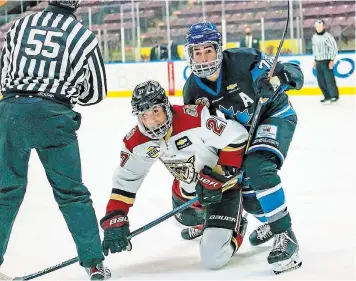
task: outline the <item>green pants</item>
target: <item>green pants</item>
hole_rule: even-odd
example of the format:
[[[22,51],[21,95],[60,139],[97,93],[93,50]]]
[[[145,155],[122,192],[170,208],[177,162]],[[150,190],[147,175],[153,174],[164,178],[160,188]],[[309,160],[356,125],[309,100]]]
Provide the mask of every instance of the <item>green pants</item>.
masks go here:
[[[285,200],[285,196],[282,184],[278,172],[281,167],[286,156],[293,137],[297,122],[297,117],[293,115],[285,118],[278,118],[272,117],[262,121],[258,128],[250,149],[244,160],[242,169],[245,171],[245,175],[248,181],[242,192],[244,209],[248,212],[253,214],[260,220],[264,222],[268,222],[271,227],[271,231],[276,234],[283,232],[291,227],[291,218]]]
[[[90,267],[96,265],[104,259],[101,250],[101,244],[96,216],[90,197],[90,193],[82,182],[80,155],[76,133],[80,126],[81,117],[79,113],[74,112],[70,107],[40,98],[21,97],[17,98],[13,97],[0,101],[0,223],[0,264],[2,264],[13,225],[26,191],[29,158],[32,149],[36,149],[46,173],[49,182],[52,187],[55,199],[62,213],[76,245],[81,266]]]
[[[329,60],[323,60],[321,61],[317,61],[316,64],[316,73],[318,84],[325,98],[325,99],[338,98],[339,96],[338,88],[337,87],[335,77],[332,69],[329,69]]]

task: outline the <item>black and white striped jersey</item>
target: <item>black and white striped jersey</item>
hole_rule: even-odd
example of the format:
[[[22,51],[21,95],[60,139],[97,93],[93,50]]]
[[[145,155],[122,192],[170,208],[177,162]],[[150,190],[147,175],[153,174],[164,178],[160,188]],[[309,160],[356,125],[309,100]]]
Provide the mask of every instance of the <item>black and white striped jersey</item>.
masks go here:
[[[326,31],[322,34],[314,34],[312,38],[312,47],[314,59],[317,61],[324,60],[334,60],[338,52],[338,49],[337,44],[335,40],[331,34]]]
[[[97,38],[93,33],[76,20],[75,16],[66,9],[50,6],[42,12],[26,16],[16,21],[6,35],[1,57],[1,70],[0,74],[1,90],[4,97],[11,94],[27,94],[40,96],[73,105],[77,103],[81,105],[91,105],[99,102],[105,98],[107,90],[106,83],[106,75],[103,61]]]

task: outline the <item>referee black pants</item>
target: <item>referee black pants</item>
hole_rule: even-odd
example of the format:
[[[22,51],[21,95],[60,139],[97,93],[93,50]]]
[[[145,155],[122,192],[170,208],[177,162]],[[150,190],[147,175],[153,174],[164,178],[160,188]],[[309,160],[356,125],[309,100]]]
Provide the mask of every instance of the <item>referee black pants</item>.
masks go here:
[[[320,61],[316,61],[316,72],[318,84],[325,98],[325,99],[338,98],[339,96],[338,88],[337,87],[334,74],[332,69],[329,69],[329,64],[330,60],[322,60]]]

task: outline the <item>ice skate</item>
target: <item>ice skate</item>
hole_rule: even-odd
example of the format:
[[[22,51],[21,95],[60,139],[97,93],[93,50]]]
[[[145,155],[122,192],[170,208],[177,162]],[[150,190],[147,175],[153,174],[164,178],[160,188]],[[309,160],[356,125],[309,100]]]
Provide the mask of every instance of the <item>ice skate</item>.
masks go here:
[[[191,240],[199,237],[202,236],[204,230],[203,229],[203,224],[201,224],[199,225],[186,228],[181,231],[181,237],[185,240]]]
[[[261,225],[250,234],[249,239],[251,245],[255,246],[260,245],[270,240],[274,235],[271,231],[268,223],[266,223]]]
[[[303,264],[299,256],[299,246],[294,233],[292,229],[290,229],[280,234],[276,234],[274,239],[273,248],[270,253],[268,257],[268,263],[272,265],[274,273],[277,274],[297,269]]]
[[[86,268],[86,270],[90,278],[90,280],[106,280],[110,278],[111,277],[111,273],[109,269],[102,264],[104,263],[100,263],[94,267],[88,268]]]

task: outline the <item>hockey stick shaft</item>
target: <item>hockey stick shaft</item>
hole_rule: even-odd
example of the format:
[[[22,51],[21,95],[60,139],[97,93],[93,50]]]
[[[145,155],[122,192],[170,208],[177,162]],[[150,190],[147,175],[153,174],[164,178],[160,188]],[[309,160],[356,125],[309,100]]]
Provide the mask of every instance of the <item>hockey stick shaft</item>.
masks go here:
[[[247,153],[249,148],[256,129],[261,115],[261,111],[264,104],[268,102],[269,98],[264,98],[260,97],[258,101],[254,115],[252,120],[247,143],[245,152]],[[278,61],[278,58],[280,54],[284,42],[288,27],[289,23],[289,18],[290,12],[289,7],[289,1],[288,4],[287,13],[287,18],[285,26],[282,37],[280,42],[272,65],[268,74],[269,81],[272,77]],[[279,87],[274,95],[274,96],[281,92],[282,92],[287,88],[285,87]]]
[[[269,81],[272,77],[278,61],[278,58],[280,54],[282,47],[284,43],[285,37],[287,33],[289,23],[290,11],[290,5],[288,0],[287,17],[287,18],[285,26],[277,51],[271,68],[270,69],[268,76]]]
[[[196,202],[198,201],[198,196],[195,197],[176,208],[167,213],[151,222],[139,228],[132,232],[128,237],[129,240],[134,237],[144,232],[157,225],[178,213],[188,208]],[[54,266],[50,267],[35,273],[21,277],[12,278],[6,275],[0,274],[0,280],[30,280],[41,276],[73,264],[79,261],[78,257],[73,258],[63,262]],[[223,192],[233,187],[235,182],[237,183],[237,180],[240,175],[236,175],[223,185]]]

